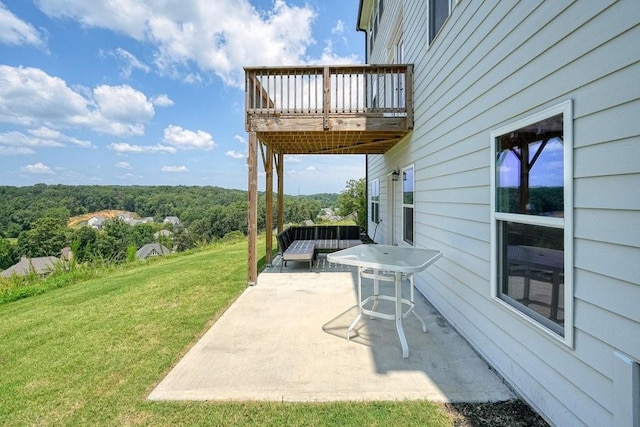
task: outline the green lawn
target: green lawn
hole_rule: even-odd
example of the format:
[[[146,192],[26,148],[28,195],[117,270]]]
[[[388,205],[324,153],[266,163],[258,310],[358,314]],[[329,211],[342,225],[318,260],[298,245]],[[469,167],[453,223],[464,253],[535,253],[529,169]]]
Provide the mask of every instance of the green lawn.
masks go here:
[[[236,403],[186,402],[149,402],[144,398],[246,286],[246,242],[220,244],[193,253],[157,259],[147,265],[127,267],[100,275],[95,278],[16,301],[0,305],[0,425],[147,425],[151,426],[200,425],[270,425],[274,426],[323,425],[451,425],[450,416],[438,405],[427,402],[398,402],[302,404],[251,402]]]

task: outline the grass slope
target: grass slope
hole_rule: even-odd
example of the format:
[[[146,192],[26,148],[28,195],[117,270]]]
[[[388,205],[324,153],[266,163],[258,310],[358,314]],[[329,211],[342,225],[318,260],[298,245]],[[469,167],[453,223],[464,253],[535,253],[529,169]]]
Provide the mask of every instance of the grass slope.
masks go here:
[[[323,425],[450,425],[451,418],[442,407],[428,402],[397,402],[298,404],[259,402],[222,403],[200,402],[150,402],[145,400],[148,393],[246,286],[246,242],[217,245],[194,253],[157,259],[147,265],[110,272],[102,276],[13,302],[0,305],[0,425],[270,425],[274,426]]]

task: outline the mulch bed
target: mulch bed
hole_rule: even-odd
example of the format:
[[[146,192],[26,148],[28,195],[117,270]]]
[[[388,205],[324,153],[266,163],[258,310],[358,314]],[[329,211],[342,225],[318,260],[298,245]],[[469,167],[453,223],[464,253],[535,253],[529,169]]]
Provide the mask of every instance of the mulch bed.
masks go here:
[[[453,425],[457,427],[473,427],[480,426],[503,427],[549,427],[544,419],[522,400],[512,400],[508,401],[487,403],[449,403],[444,405],[452,416],[454,424]]]

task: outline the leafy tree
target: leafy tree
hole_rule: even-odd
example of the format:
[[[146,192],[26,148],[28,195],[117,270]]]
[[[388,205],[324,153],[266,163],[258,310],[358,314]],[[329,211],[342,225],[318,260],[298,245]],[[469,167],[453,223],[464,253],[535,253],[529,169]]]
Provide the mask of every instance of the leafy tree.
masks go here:
[[[0,238],[0,270],[4,270],[10,267],[15,264],[19,261],[20,256],[17,251],[15,245],[7,239]]]
[[[195,247],[195,242],[192,234],[187,228],[180,226],[174,228],[173,241],[173,247],[175,251],[182,252]],[[170,247],[170,246],[165,244],[165,246]],[[159,243],[162,243],[161,239]]]
[[[77,262],[82,262],[91,261],[95,255],[93,252],[95,246],[98,240],[98,232],[90,227],[84,226],[75,230],[72,237],[72,247],[73,255]]]
[[[37,257],[58,255],[62,249],[69,243],[68,230],[65,223],[58,219],[46,217],[36,221],[32,229],[22,232],[18,238],[18,248],[21,254],[30,257]]]
[[[114,262],[121,262],[126,260],[127,254],[127,249],[130,244],[131,238],[131,226],[119,219],[114,219],[105,222],[104,227],[104,231],[99,236],[97,244],[98,248],[98,252],[104,260]]]
[[[338,195],[338,205],[341,215],[345,216],[355,212],[356,215],[356,223],[362,229],[366,229],[366,222],[367,218],[366,207],[365,182],[364,178],[357,180],[351,180],[347,181],[346,188]]]
[[[152,224],[146,223],[138,224],[132,227],[130,238],[132,244],[137,248],[141,247],[146,244],[154,242],[154,237],[153,237],[155,229]]]

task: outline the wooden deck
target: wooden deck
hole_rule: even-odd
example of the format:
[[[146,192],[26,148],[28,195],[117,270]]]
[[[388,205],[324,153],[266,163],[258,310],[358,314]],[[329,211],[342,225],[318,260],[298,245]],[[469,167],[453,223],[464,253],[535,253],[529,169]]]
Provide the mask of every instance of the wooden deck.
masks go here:
[[[413,128],[412,83],[412,65],[362,65],[358,66],[255,67],[246,69],[246,130],[257,134],[258,139],[277,153],[294,154],[377,154],[387,151]]]
[[[248,155],[247,159],[249,204],[248,221],[248,284],[255,284],[257,279],[257,197],[258,157],[262,158],[266,180],[266,214],[267,263],[271,265],[273,217],[273,170],[276,170],[278,194],[277,219],[277,231],[282,231],[284,154],[360,154],[384,154],[413,130],[413,66],[405,64],[377,65],[363,65],[338,66],[252,67],[245,67],[246,130],[249,134]]]

